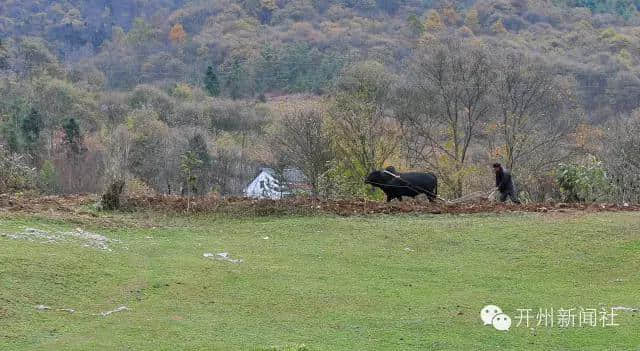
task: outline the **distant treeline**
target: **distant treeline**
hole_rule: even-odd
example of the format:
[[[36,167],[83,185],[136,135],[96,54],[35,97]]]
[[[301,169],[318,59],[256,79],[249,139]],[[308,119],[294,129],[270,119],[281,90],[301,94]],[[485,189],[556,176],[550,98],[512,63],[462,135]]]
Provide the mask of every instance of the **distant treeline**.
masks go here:
[[[99,192],[113,179],[126,178],[132,191],[238,194],[260,166],[302,168],[317,194],[375,196],[359,182],[366,171],[392,162],[400,169],[429,169],[437,172],[452,195],[487,187],[485,163],[498,159],[513,168],[530,198],[565,197],[575,200],[632,196],[637,172],[635,128],[640,106],[640,45],[638,0],[577,1],[519,0],[434,1],[404,0],[210,0],[188,1],[78,0],[58,1],[24,0],[0,2],[0,141],[4,175],[0,192],[34,188],[47,193]],[[450,98],[467,96],[479,85],[487,89],[478,110]],[[474,82],[462,67],[474,56],[483,73]],[[532,104],[520,107],[512,94],[539,91]],[[449,76],[438,76],[435,67],[447,68]],[[459,43],[462,48],[442,47],[444,42]],[[523,82],[533,90],[524,90],[513,82]]]

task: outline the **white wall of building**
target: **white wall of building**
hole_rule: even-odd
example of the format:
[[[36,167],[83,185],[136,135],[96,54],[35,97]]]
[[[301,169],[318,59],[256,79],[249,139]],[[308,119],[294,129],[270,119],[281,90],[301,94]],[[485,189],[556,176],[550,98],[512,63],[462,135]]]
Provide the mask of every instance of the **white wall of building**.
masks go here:
[[[254,198],[259,199],[280,199],[282,195],[278,181],[271,175],[267,171],[263,171],[246,187],[244,192],[246,197]]]

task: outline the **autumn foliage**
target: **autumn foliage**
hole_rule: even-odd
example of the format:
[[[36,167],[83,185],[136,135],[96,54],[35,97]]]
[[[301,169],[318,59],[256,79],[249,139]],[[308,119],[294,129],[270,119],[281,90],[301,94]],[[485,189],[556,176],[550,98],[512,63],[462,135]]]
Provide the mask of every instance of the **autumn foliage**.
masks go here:
[[[186,37],[186,33],[182,25],[183,24],[176,23],[171,29],[169,33],[169,39],[174,43],[182,43],[185,41]]]

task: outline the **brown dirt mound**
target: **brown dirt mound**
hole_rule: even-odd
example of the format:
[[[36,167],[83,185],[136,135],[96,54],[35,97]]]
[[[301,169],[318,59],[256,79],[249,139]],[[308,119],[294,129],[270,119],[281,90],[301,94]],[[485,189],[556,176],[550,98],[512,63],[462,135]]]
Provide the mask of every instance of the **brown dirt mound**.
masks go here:
[[[0,210],[12,212],[21,212],[34,213],[48,211],[71,212],[78,212],[80,207],[94,203],[99,200],[97,196],[88,194],[52,196],[38,196],[26,195],[22,196],[16,195],[0,194]]]
[[[343,200],[324,200],[305,198],[293,198],[281,200],[257,200],[242,198],[221,198],[213,196],[194,198],[190,200],[185,197],[156,195],[158,196],[140,196],[127,199],[126,208],[130,211],[152,210],[179,213],[186,213],[188,206],[191,213],[218,213],[236,216],[302,215],[321,214],[325,213],[346,216],[374,214],[401,214],[405,213],[452,214],[519,212],[539,212],[537,213],[580,211],[592,212],[615,211],[640,211],[640,205],[600,204],[576,204],[560,203],[530,204],[518,205],[492,202],[488,201],[447,204],[440,202],[433,203],[417,200],[387,203],[361,199]],[[83,210],[83,206],[95,203],[99,200],[96,195],[81,195],[34,197],[21,197],[0,195],[0,211],[33,213],[44,212],[60,212],[79,215],[96,215]]]

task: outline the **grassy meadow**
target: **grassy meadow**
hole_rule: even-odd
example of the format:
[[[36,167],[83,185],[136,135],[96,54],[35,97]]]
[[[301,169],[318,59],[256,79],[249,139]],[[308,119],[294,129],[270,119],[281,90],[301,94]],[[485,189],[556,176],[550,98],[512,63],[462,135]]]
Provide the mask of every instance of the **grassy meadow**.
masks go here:
[[[576,213],[570,214],[448,215],[340,217],[335,216],[236,218],[213,216],[164,216],[149,214],[116,215],[110,223],[97,219],[94,223],[20,215],[0,216],[0,350],[499,350],[638,350],[640,346],[640,312],[617,310],[613,326],[577,326],[564,327],[537,326],[536,313],[541,309],[640,307],[640,213]],[[52,234],[79,228],[120,241],[108,243],[111,251],[84,246],[81,241],[45,242],[11,237],[32,227]],[[498,331],[480,321],[480,310],[487,304],[499,305],[514,321],[509,331]],[[531,326],[517,325],[518,309],[532,309]],[[203,253],[229,252],[231,258],[244,260],[240,263],[203,257]],[[125,305],[128,309],[105,316],[99,313]],[[37,310],[39,304],[50,308]]]

